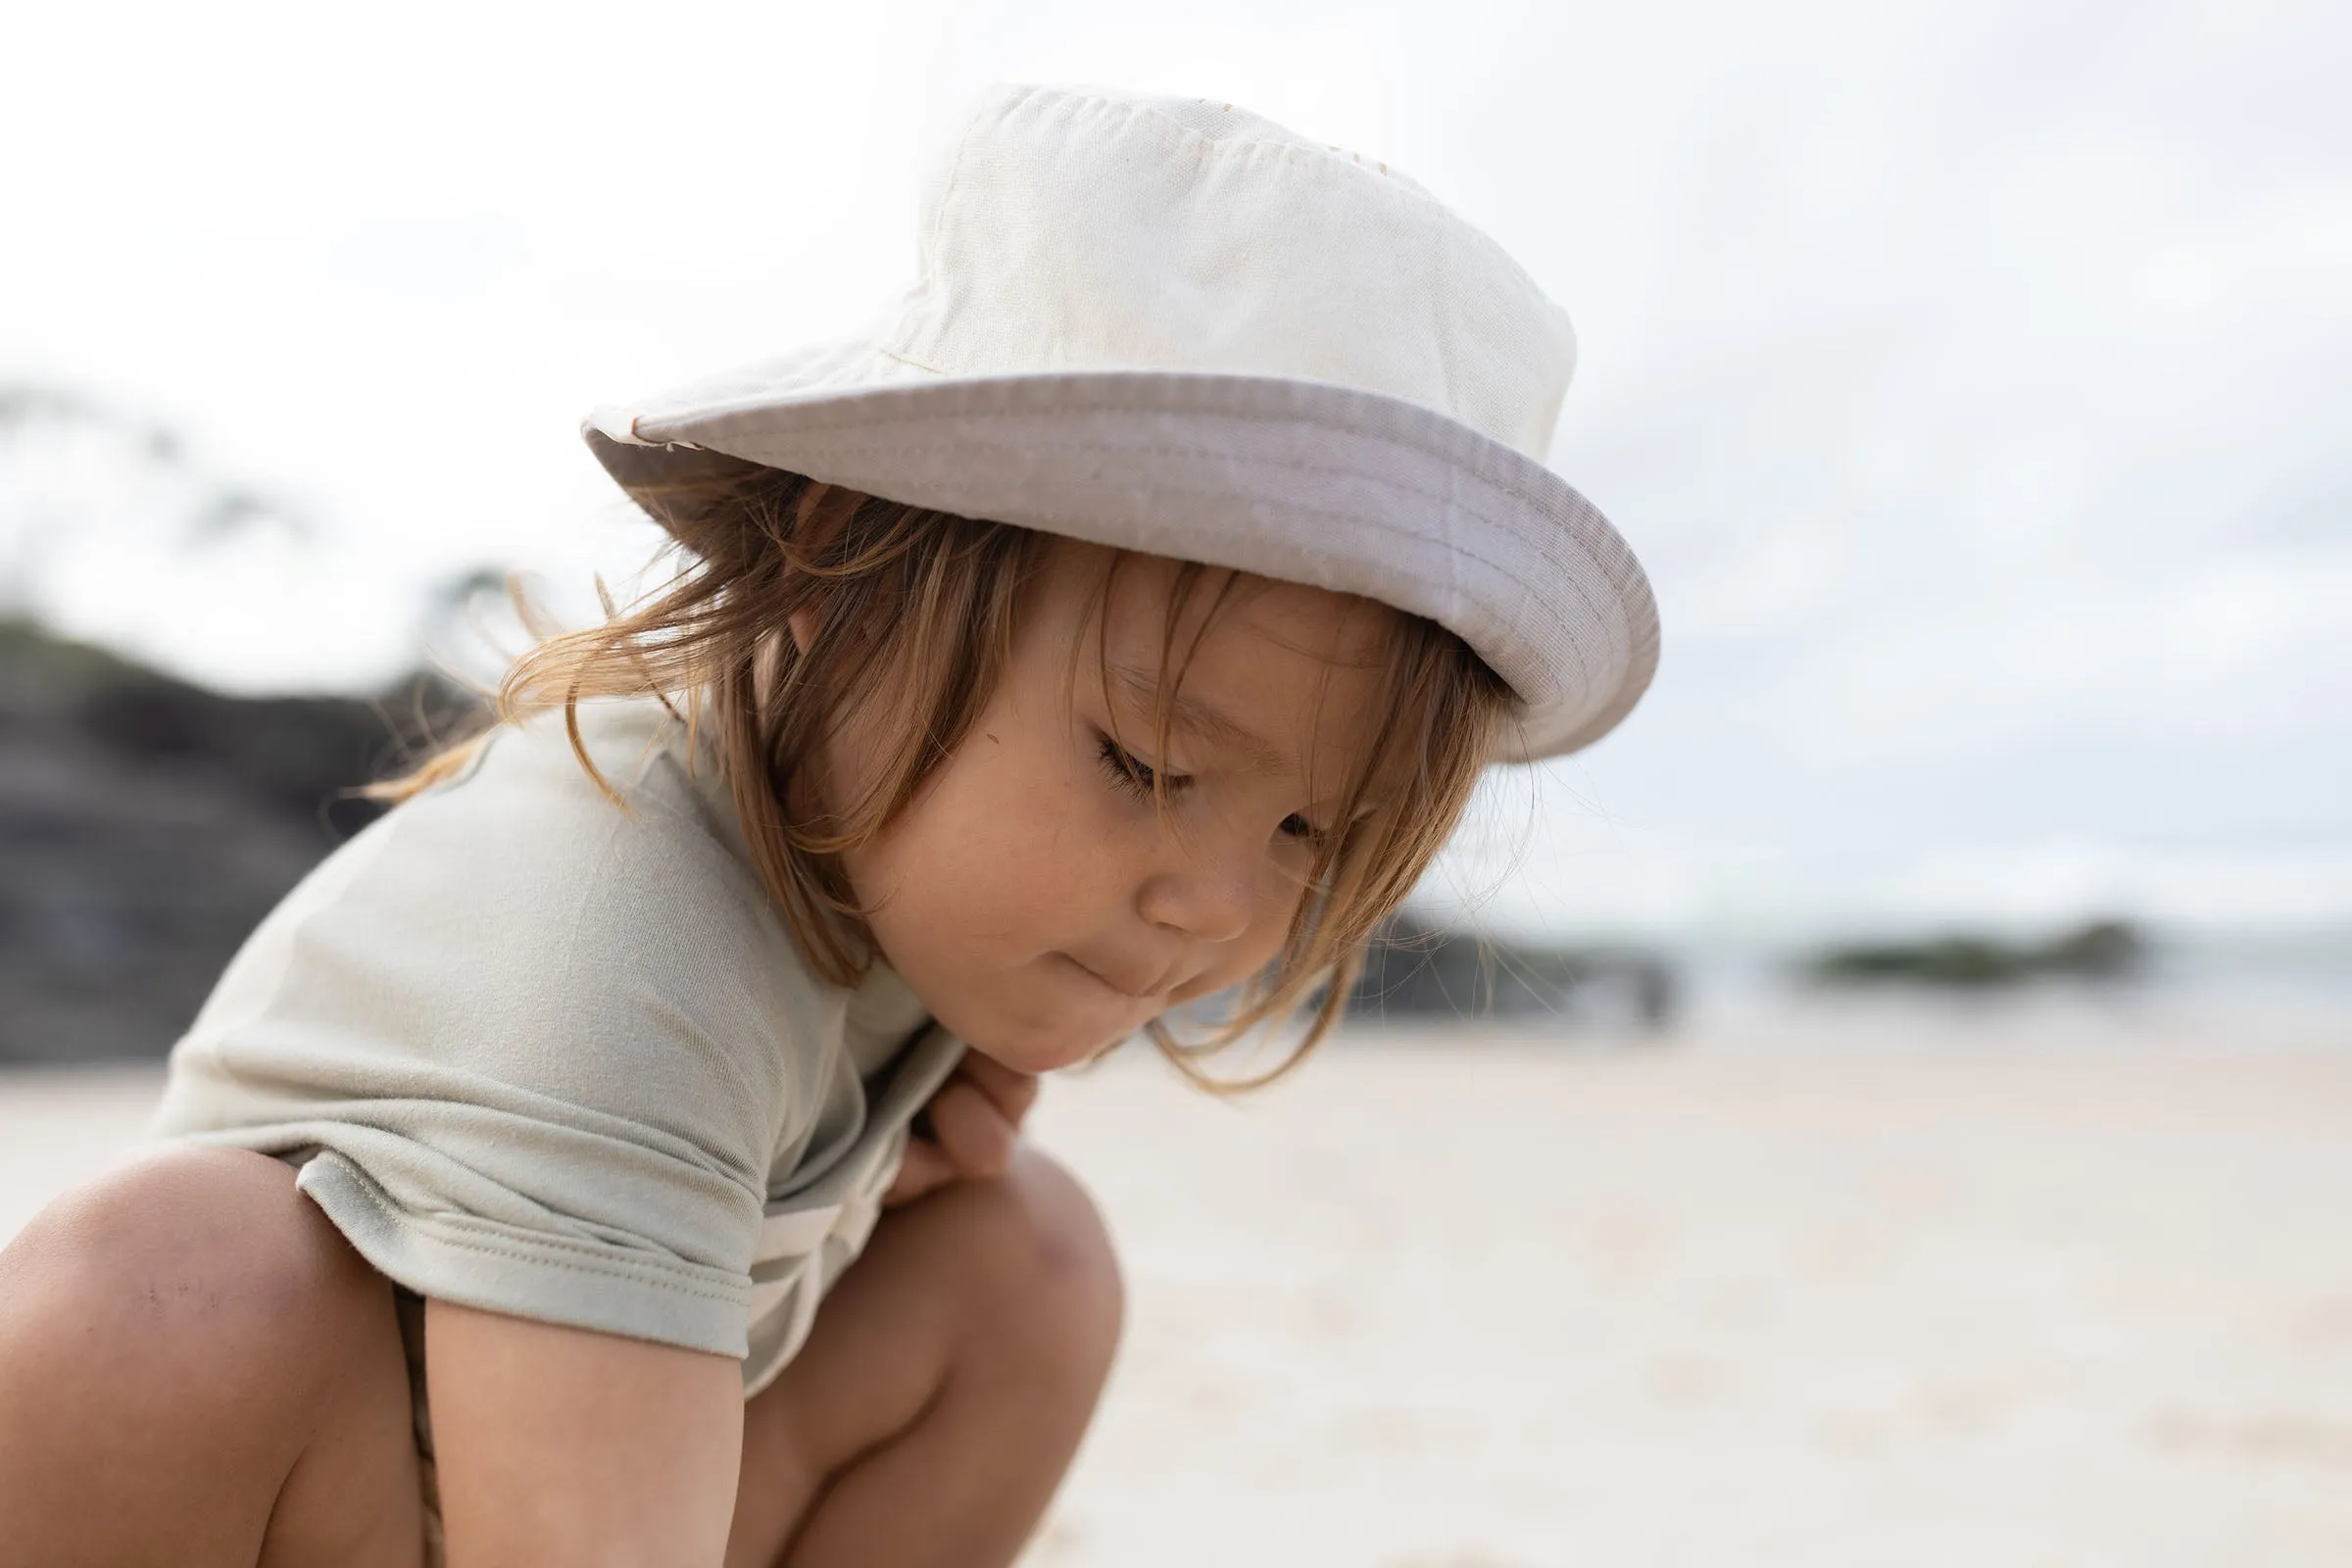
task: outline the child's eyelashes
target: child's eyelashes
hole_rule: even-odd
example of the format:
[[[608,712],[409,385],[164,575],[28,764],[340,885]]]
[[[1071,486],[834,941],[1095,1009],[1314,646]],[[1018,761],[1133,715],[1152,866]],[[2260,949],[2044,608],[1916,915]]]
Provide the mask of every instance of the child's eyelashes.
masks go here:
[[[1192,782],[1189,776],[1170,773],[1161,778],[1154,768],[1121,747],[1108,735],[1099,737],[1099,752],[1104,770],[1114,783],[1140,799],[1149,799],[1153,795],[1155,783],[1169,795],[1175,795]]]
[[[1098,754],[1103,772],[1115,787],[1139,800],[1153,799],[1155,786],[1169,797],[1179,795],[1194,783],[1192,776],[1161,772],[1127,751],[1108,735],[1099,735]],[[1300,814],[1293,813],[1280,824],[1280,832],[1288,839],[1311,846],[1321,844],[1326,834]]]

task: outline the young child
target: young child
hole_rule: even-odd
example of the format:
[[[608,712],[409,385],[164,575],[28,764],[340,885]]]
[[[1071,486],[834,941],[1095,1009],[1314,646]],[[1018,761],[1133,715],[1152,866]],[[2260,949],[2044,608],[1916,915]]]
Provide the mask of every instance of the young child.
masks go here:
[[[1567,319],[1496,246],[1395,172],[1217,103],[1021,87],[986,95],[925,190],[917,283],[878,330],[590,419],[589,445],[681,550],[678,575],[600,627],[544,641],[508,677],[501,726],[389,789],[403,803],[329,858],[258,928],[174,1054],[153,1152],[50,1207],[0,1257],[0,1556],[37,1564],[1005,1564],[1018,1553],[1076,1448],[1110,1361],[1121,1304],[1109,1242],[1072,1178],[1015,1139],[1040,1076],[1143,1032],[1200,1078],[1209,1053],[1303,1017],[1303,1051],[1337,1018],[1363,941],[1440,848],[1485,763],[1568,753],[1622,719],[1653,671],[1657,621],[1643,575],[1610,525],[1541,462],[1574,358]]]

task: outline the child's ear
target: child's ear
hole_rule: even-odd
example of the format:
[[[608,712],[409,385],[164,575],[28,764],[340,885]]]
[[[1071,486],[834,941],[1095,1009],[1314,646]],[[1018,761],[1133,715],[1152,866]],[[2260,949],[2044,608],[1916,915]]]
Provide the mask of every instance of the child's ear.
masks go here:
[[[816,614],[813,607],[804,606],[789,612],[786,618],[786,627],[799,654],[806,656],[812,641],[816,625]]]

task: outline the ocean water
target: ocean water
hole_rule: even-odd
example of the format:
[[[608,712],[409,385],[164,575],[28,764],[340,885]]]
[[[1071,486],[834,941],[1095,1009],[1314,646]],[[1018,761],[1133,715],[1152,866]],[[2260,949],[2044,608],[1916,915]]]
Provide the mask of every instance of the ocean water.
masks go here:
[[[1652,1029],[1638,1018],[1623,987],[1605,981],[1574,994],[1555,1014],[1514,1017],[1501,1027],[1572,1041],[1758,1047],[1798,1044],[1828,1036],[1845,1040],[2128,1042],[2137,1038],[2338,1043],[2352,1050],[2352,933],[2319,932],[2260,939],[2156,935],[2137,973],[2110,980],[2057,978],[1972,989],[1897,983],[1826,987],[1802,975],[1806,948],[1722,940],[1647,944],[1674,971],[1676,1003],[1665,1025]]]

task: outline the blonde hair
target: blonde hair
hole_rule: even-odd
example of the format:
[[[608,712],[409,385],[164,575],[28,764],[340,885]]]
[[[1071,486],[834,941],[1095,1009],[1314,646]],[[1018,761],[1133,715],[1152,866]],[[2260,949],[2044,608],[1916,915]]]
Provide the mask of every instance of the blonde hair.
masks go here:
[[[842,858],[889,828],[964,738],[1005,668],[1022,601],[1056,540],[1032,529],[911,506],[710,454],[693,473],[631,487],[636,501],[670,532],[680,565],[662,585],[593,628],[547,636],[512,664],[496,696],[497,724],[561,709],[580,764],[617,802],[582,742],[576,707],[584,699],[652,695],[685,702],[690,726],[710,724],[755,867],[814,970],[833,984],[854,985],[877,956]],[[1458,820],[1510,701],[1507,687],[1456,635],[1423,618],[1398,612],[1385,649],[1383,742],[1347,782],[1335,828],[1323,837],[1280,954],[1204,1039],[1183,1041],[1160,1019],[1147,1027],[1155,1044],[1192,1081],[1216,1091],[1257,1087],[1294,1068],[1341,1018],[1373,929],[1406,895]],[[1239,574],[1189,563],[1178,566],[1164,630],[1155,712],[1162,755],[1189,659],[1232,593]],[[811,799],[818,749],[842,714],[879,691],[891,698],[877,710],[906,714],[858,800]],[[1272,1068],[1238,1080],[1210,1077],[1200,1062],[1262,1025],[1287,1021],[1311,1002],[1312,1013],[1298,1046]],[[475,735],[369,793],[396,802],[457,773],[486,737]],[[1095,595],[1102,615],[1127,553],[1113,553]],[[786,627],[795,617],[814,617],[805,656]]]

